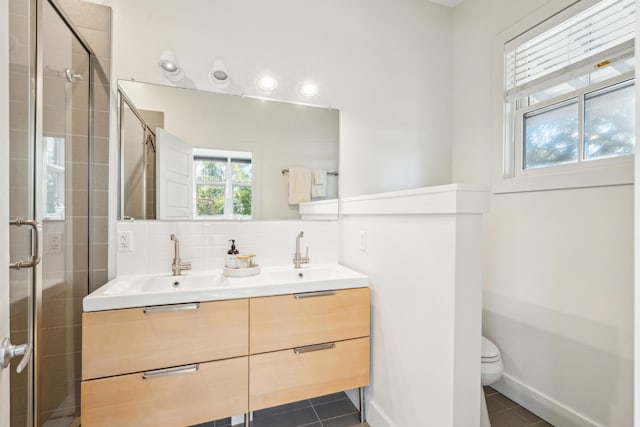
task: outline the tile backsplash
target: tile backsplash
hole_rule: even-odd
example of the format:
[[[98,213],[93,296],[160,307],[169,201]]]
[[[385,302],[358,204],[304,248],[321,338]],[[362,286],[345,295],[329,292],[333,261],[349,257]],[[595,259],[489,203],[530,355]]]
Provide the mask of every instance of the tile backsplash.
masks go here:
[[[198,271],[223,268],[227,251],[230,246],[229,239],[235,239],[237,249],[242,253],[256,253],[255,262],[262,266],[290,265],[295,249],[295,242],[298,232],[304,231],[301,247],[303,255],[308,246],[311,264],[338,263],[338,221],[256,221],[252,222],[158,221],[121,221],[117,223],[117,235],[126,231],[131,232],[130,250],[117,249],[117,275],[128,274],[145,274],[170,273],[173,256],[173,243],[170,239],[170,234],[176,234],[180,242],[181,260],[192,262],[192,269]]]

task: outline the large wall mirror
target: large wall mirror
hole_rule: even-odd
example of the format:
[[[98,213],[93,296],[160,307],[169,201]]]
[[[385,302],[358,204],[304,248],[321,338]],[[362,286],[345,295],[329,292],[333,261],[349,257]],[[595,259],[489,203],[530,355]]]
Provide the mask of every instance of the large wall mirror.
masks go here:
[[[291,175],[297,180],[291,184],[305,186],[310,178],[312,202],[337,209],[338,186],[339,112],[334,109],[267,100],[130,81],[119,80],[118,84],[120,113],[119,120],[120,144],[120,176],[119,219],[152,219],[259,220],[300,219],[300,206],[293,194],[297,189],[289,187]]]

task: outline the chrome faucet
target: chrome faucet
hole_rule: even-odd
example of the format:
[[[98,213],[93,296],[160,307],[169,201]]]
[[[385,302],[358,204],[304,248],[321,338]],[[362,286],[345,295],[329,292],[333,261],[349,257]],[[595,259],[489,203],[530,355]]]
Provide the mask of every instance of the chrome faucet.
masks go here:
[[[179,241],[175,234],[171,234],[170,237],[173,242],[174,240],[174,258],[172,262],[172,268],[173,276],[179,276],[183,270],[191,270],[191,262],[182,262],[180,258],[180,254]]]
[[[304,257],[303,258],[300,252],[300,240],[303,236],[304,235],[302,231],[301,231],[296,238],[296,251],[294,255],[293,261],[295,269],[301,268],[301,264],[309,263],[310,262],[309,255],[309,250],[307,246],[306,250],[306,256]]]

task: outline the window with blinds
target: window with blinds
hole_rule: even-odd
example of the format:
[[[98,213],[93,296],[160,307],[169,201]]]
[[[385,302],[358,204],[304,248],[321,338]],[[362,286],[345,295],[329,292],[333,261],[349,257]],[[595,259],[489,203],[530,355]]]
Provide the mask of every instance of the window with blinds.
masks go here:
[[[512,156],[505,159],[504,178],[538,173],[538,169],[561,166],[568,170],[595,160],[616,158],[633,154],[635,150],[635,102],[634,79],[635,0],[611,0],[595,1],[583,0],[553,16],[505,44],[504,55],[505,143],[511,147],[504,151]]]
[[[510,42],[505,47],[506,87],[507,95],[513,95],[536,86],[543,87],[556,76],[562,76],[568,73],[602,67],[632,54],[635,34],[635,0],[604,0],[577,14],[538,34],[546,25],[541,24],[541,28],[535,28]]]

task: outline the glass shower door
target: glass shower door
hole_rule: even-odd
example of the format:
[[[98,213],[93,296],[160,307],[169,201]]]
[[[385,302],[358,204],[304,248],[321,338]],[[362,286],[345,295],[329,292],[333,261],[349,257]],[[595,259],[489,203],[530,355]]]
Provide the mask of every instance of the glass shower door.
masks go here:
[[[37,214],[42,220],[42,257],[41,276],[37,290],[36,318],[38,322],[36,329],[37,403],[37,426],[78,426],[80,420],[81,332],[82,298],[88,293],[89,244],[89,189],[90,55],[48,1],[43,1],[41,51],[43,68],[42,77],[42,136],[38,140],[40,186],[36,191]]]
[[[88,293],[89,239],[89,201],[90,55],[56,11],[47,0],[9,0],[9,119],[10,125],[9,170],[9,218],[35,219],[41,224],[40,247],[41,263],[34,268],[12,269],[9,276],[9,318],[10,338],[13,344],[33,343],[33,361],[20,373],[15,371],[20,359],[11,362],[9,419],[11,427],[54,426],[68,427],[80,425],[80,363],[82,298]],[[11,226],[9,235],[10,261],[28,260],[36,248],[35,237],[29,227]],[[36,57],[41,59],[36,71]],[[38,27],[38,41],[34,36]]]

